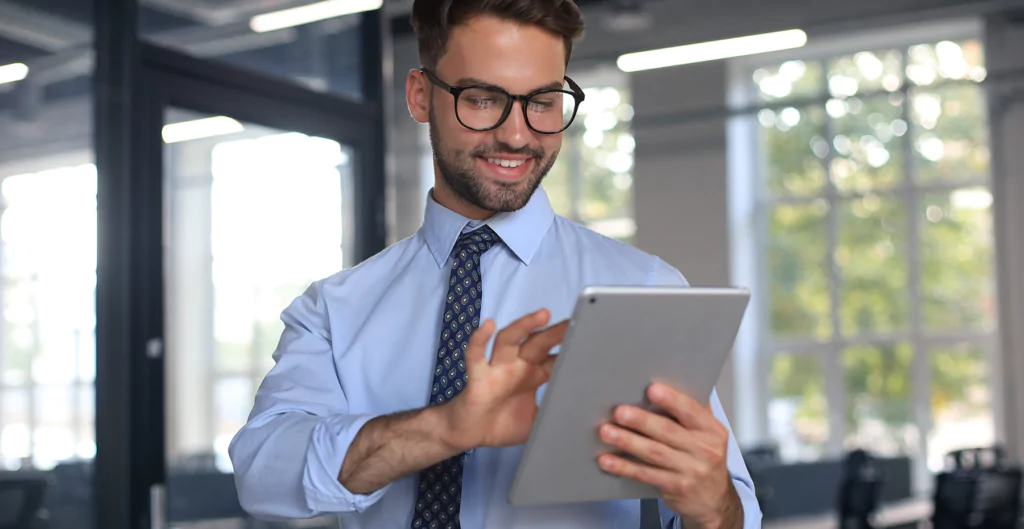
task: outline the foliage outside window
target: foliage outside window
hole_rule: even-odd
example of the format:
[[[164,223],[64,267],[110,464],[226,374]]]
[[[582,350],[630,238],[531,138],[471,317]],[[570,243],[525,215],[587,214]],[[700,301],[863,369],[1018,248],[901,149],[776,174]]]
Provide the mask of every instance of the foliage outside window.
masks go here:
[[[872,50],[812,61],[791,61],[756,70],[751,77],[761,108],[757,115],[761,164],[758,207],[762,282],[767,292],[760,344],[769,375],[768,431],[787,460],[814,459],[843,450],[863,447],[881,455],[925,456],[932,471],[940,466],[943,454],[959,447],[990,444],[994,438],[989,366],[995,328],[992,222],[986,108],[981,82],[986,75],[980,43],[970,40],[913,45],[907,48]]]
[[[630,91],[621,83],[610,86],[584,87],[586,99],[581,105],[574,123],[564,134],[561,152],[555,164],[543,184],[557,213],[606,235],[627,242],[632,242],[635,231],[632,202],[634,152],[635,142],[630,125],[633,117],[633,108],[630,103]]]

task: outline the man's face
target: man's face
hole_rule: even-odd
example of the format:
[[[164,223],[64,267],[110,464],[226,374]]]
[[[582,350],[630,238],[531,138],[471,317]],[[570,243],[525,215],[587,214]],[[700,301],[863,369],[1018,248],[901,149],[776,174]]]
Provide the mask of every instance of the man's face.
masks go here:
[[[561,145],[561,134],[540,134],[530,129],[525,121],[520,102],[515,102],[507,119],[500,127],[489,131],[474,131],[464,127],[456,117],[453,97],[443,89],[435,88],[430,93],[429,120],[431,142],[435,156],[440,183],[469,205],[486,212],[514,211],[524,207],[554,163]],[[565,48],[562,38],[533,26],[524,26],[491,17],[481,16],[452,29],[447,50],[434,71],[439,79],[453,86],[483,84],[500,87],[512,94],[528,94],[538,89],[550,87],[560,88],[565,72]]]

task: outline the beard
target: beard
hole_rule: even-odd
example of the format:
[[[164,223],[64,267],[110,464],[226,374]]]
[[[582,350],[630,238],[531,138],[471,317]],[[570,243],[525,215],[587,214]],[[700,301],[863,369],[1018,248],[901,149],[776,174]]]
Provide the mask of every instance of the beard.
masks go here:
[[[500,142],[486,146],[478,146],[469,154],[461,150],[447,147],[441,138],[437,126],[433,107],[430,107],[429,134],[431,144],[439,170],[441,179],[447,187],[468,204],[489,212],[512,212],[524,208],[553,166],[558,154],[558,150],[546,156],[544,151],[538,148],[527,146],[517,149]],[[523,181],[512,183],[490,181],[477,173],[474,167],[474,160],[479,157],[502,155],[525,155],[532,158],[534,169],[530,175]]]

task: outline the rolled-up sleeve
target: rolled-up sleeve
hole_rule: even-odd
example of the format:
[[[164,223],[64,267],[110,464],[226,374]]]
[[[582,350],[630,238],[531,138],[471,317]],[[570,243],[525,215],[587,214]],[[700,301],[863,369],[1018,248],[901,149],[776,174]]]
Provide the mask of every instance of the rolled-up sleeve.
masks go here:
[[[282,317],[285,327],[274,356],[275,364],[257,391],[254,406],[246,425],[235,435],[229,447],[240,504],[251,515],[267,519],[302,519],[342,512],[361,512],[374,503],[387,491],[387,486],[367,495],[354,494],[340,484],[338,476],[349,447],[359,431],[374,416],[349,414],[347,399],[337,373],[333,355],[328,313],[320,293],[319,283],[314,283],[284,311]]]

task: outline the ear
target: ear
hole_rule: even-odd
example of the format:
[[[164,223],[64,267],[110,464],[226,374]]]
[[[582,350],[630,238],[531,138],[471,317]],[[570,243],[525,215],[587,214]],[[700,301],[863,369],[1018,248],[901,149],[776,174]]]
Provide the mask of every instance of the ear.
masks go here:
[[[429,110],[431,102],[431,88],[429,80],[420,72],[414,69],[410,71],[407,78],[406,89],[407,104],[411,115],[416,122],[420,123],[429,123]]]

